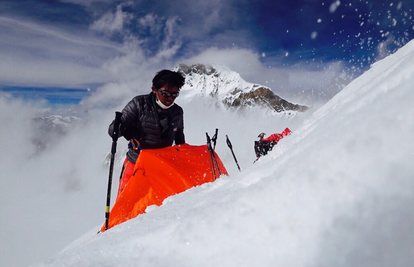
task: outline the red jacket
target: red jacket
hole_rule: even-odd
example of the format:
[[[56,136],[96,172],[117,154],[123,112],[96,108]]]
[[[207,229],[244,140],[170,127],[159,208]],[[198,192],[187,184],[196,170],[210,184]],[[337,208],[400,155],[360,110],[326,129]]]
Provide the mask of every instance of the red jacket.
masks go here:
[[[260,141],[269,141],[278,142],[284,137],[289,135],[290,133],[291,135],[291,130],[288,128],[287,128],[280,134],[276,133],[271,135],[266,138],[261,139]]]

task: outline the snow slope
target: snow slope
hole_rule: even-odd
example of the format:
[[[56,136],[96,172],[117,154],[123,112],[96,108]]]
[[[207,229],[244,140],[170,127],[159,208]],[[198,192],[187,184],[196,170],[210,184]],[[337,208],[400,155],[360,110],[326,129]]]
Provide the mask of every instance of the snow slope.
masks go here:
[[[350,84],[298,128],[294,130],[292,135],[282,140],[269,155],[253,165],[242,164],[242,172],[233,172],[228,176],[167,199],[162,207],[152,207],[147,213],[98,235],[92,235],[100,225],[54,258],[37,266],[307,266],[414,266],[414,110],[413,106],[414,100],[414,40],[395,53],[373,65],[371,69]],[[242,154],[253,154],[250,150],[236,153]],[[218,150],[225,160],[229,156]],[[250,129],[239,128],[240,133]],[[232,161],[226,161],[229,168]]]

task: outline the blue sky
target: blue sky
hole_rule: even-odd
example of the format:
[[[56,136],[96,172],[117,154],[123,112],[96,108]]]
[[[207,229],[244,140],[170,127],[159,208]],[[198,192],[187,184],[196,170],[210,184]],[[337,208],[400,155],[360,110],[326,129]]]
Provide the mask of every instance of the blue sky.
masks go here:
[[[330,1],[304,0],[282,1],[256,0],[224,1],[220,0],[204,1],[163,0],[151,1],[74,0],[0,0],[0,88],[14,88],[15,96],[29,88],[73,88],[76,95],[82,90],[88,95],[86,88],[96,89],[101,85],[112,83],[133,84],[136,75],[147,79],[153,74],[142,74],[148,70],[155,70],[163,68],[172,68],[179,63],[224,63],[240,73],[247,81],[267,85],[277,92],[282,89],[291,94],[317,94],[324,98],[332,97],[345,84],[365,70],[373,63],[395,51],[414,37],[414,2],[410,0],[393,1],[389,0],[376,1],[372,0]],[[70,90],[62,90],[62,102],[67,97],[71,100]]]
[[[8,93],[13,97],[18,97],[22,98],[26,100],[40,100],[38,101],[46,100],[49,104],[54,105],[58,105],[63,103],[68,104],[77,104],[85,97],[90,96],[90,90],[86,89],[72,88],[66,88],[56,87],[58,88],[50,87],[30,87],[26,86],[22,87],[16,86],[3,86],[2,89],[3,92]]]

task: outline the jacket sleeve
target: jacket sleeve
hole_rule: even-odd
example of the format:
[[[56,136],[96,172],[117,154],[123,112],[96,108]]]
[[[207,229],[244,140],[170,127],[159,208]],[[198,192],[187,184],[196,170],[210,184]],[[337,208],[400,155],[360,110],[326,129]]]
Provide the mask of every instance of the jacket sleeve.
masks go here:
[[[137,122],[139,119],[139,114],[137,105],[137,101],[133,98],[124,108],[122,111],[122,115],[121,120],[119,131],[119,136],[117,137],[123,136],[128,140],[135,138],[139,139],[140,138],[142,134],[140,130],[137,126]],[[108,132],[111,137],[112,132],[113,134],[114,121],[109,125]]]
[[[142,136],[142,132],[139,126],[140,124],[139,119],[140,121],[140,114],[139,110],[140,110],[138,97],[136,97],[130,101],[124,108],[122,111],[122,115],[120,129],[120,134],[126,138],[128,140],[135,138],[139,140]]]
[[[122,116],[121,120],[124,124],[126,123],[131,124],[135,122],[139,119],[138,103],[137,97],[133,99],[132,99],[124,108],[122,111]]]
[[[183,112],[181,108],[179,124],[177,128],[177,131],[175,135],[175,140],[174,140],[176,145],[183,144],[185,143],[184,127],[183,116]]]

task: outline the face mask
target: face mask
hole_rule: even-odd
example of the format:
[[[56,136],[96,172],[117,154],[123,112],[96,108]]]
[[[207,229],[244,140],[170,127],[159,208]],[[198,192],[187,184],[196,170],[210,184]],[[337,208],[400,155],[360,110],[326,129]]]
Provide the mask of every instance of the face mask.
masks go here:
[[[168,109],[172,107],[175,103],[174,102],[169,106],[164,105],[159,99],[157,95],[156,96],[156,103],[163,109]]]

